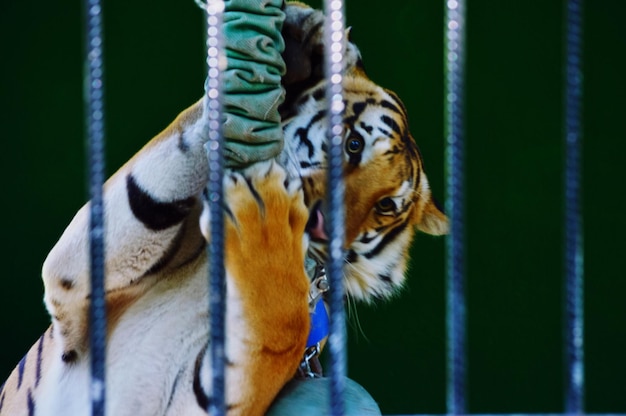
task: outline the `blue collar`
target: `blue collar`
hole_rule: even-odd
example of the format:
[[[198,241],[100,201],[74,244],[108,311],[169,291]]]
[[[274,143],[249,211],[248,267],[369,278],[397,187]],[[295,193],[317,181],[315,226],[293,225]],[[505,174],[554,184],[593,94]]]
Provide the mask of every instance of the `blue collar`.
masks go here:
[[[314,310],[310,314],[311,326],[307,342],[307,348],[311,347],[316,345],[329,335],[329,318],[323,300],[319,299],[316,303]]]

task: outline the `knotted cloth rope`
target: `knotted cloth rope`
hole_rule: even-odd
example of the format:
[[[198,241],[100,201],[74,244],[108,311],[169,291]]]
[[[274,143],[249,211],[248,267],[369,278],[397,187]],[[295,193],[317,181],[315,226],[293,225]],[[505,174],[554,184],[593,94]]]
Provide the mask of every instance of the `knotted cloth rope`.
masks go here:
[[[465,291],[465,249],[464,212],[465,206],[464,161],[464,85],[465,37],[465,7],[464,0],[446,0],[445,37],[445,124],[446,146],[446,210],[451,220],[450,234],[446,239],[447,323],[447,414],[466,414],[466,389],[465,385],[466,373],[466,339],[465,326],[466,320]]]
[[[581,203],[581,189],[582,101],[583,78],[582,67],[582,37],[583,31],[582,12],[583,0],[568,0],[566,12],[565,90],[565,175],[564,179],[565,195],[565,251],[565,337],[566,376],[565,409],[568,414],[582,414],[584,410],[584,343],[583,276],[583,237]]]
[[[85,89],[84,93],[87,135],[88,173],[88,188],[90,199],[90,213],[89,232],[90,254],[91,298],[89,311],[90,317],[89,333],[90,337],[91,369],[91,404],[93,416],[105,416],[105,366],[106,332],[107,325],[106,318],[104,281],[105,258],[104,241],[104,211],[102,186],[104,182],[105,170],[104,147],[105,139],[104,118],[103,57],[102,10],[99,0],[84,0],[86,45],[85,54]]]
[[[221,79],[222,101],[224,112],[223,134],[225,138],[224,156],[226,166],[236,168],[275,157],[281,152],[283,144],[283,133],[278,108],[284,99],[284,91],[281,85],[281,78],[287,69],[281,55],[285,47],[281,33],[285,16],[282,6],[283,0],[226,0],[223,18],[223,46],[227,60],[227,66]]]

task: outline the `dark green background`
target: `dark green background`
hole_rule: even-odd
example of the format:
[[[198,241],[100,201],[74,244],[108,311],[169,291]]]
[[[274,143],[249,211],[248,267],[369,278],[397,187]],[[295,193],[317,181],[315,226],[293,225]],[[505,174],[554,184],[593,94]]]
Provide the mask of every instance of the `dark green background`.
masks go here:
[[[470,412],[558,412],[562,410],[563,369],[561,347],[562,297],[561,280],[562,190],[562,2],[550,0],[468,0],[467,136],[469,404]],[[0,4],[0,53],[3,213],[2,288],[0,292],[0,379],[4,378],[47,325],[40,274],[43,259],[85,198],[83,147],[81,6],[77,0],[26,1],[4,0]],[[626,284],[623,261],[626,202],[624,188],[626,87],[623,78],[626,73],[626,2],[619,0],[587,0],[585,16],[585,109],[584,171],[587,409],[591,412],[626,412]],[[105,2],[108,153],[109,175],[203,92],[204,58],[202,13],[191,1],[143,1],[116,0]],[[416,242],[407,288],[395,301],[373,307],[350,308],[349,373],[378,399],[384,413],[445,413],[444,240],[420,235]],[[347,23],[353,26],[353,39],[360,45],[367,69],[375,81],[398,92],[408,107],[413,134],[422,149],[434,194],[443,201],[443,2],[432,0],[348,0]]]

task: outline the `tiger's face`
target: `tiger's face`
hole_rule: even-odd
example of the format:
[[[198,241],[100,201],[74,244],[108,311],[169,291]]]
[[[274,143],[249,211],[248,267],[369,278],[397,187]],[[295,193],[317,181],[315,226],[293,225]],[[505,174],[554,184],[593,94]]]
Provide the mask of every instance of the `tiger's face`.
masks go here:
[[[345,196],[345,284],[347,295],[360,300],[371,301],[392,296],[404,283],[410,244],[417,229],[436,236],[447,233],[449,221],[433,201],[419,150],[409,131],[405,107],[396,95],[372,82],[365,73],[358,47],[351,42],[348,29],[344,57],[344,140],[343,144]],[[299,2],[286,2],[283,36],[285,43],[284,57],[287,69],[283,82],[287,95],[281,109],[285,139],[282,161],[292,176],[303,178],[305,200],[312,213],[308,231],[311,239],[309,254],[321,263],[326,259],[327,241],[323,215],[327,178],[326,130],[327,126],[324,69],[323,13]]]
[[[406,112],[404,106],[395,94],[380,87],[368,79],[362,71],[355,69],[346,74],[344,82],[344,97],[345,103],[343,152],[344,156],[345,210],[345,283],[347,294],[357,299],[367,301],[391,297],[404,283],[409,247],[417,229],[435,235],[445,234],[448,229],[447,219],[433,201],[419,150],[408,128]],[[326,192],[326,131],[324,81],[304,92],[295,102],[294,116],[286,121],[284,128],[291,173],[303,178],[306,204],[311,208],[324,204]],[[314,216],[312,225],[309,229],[311,240],[310,253],[321,262],[326,258],[327,242],[322,215]]]

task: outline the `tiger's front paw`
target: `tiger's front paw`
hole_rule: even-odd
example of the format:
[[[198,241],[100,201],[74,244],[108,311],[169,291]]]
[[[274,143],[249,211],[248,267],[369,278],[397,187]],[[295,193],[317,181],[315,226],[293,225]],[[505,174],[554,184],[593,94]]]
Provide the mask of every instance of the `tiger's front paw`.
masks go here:
[[[240,363],[240,367],[231,367],[229,376],[239,399],[253,406],[242,405],[240,414],[249,415],[264,411],[286,381],[293,377],[302,357],[310,327],[308,304],[309,280],[305,272],[304,259],[306,244],[305,228],[309,215],[304,203],[300,180],[290,182],[283,168],[273,161],[256,164],[240,172],[232,172],[224,181],[226,207],[225,236],[225,253],[227,281],[227,311],[230,340],[229,359]],[[239,360],[236,353],[245,349],[244,357]],[[235,345],[243,346],[240,350]]]
[[[306,238],[304,231],[308,218],[308,212],[303,201],[303,195],[300,180],[289,180],[283,168],[273,161],[269,161],[255,164],[241,172],[233,172],[225,179],[224,186],[227,219],[225,223],[226,254],[229,270],[236,270],[245,275],[258,274],[260,269],[273,271],[279,275],[287,271],[292,272],[303,269]]]

